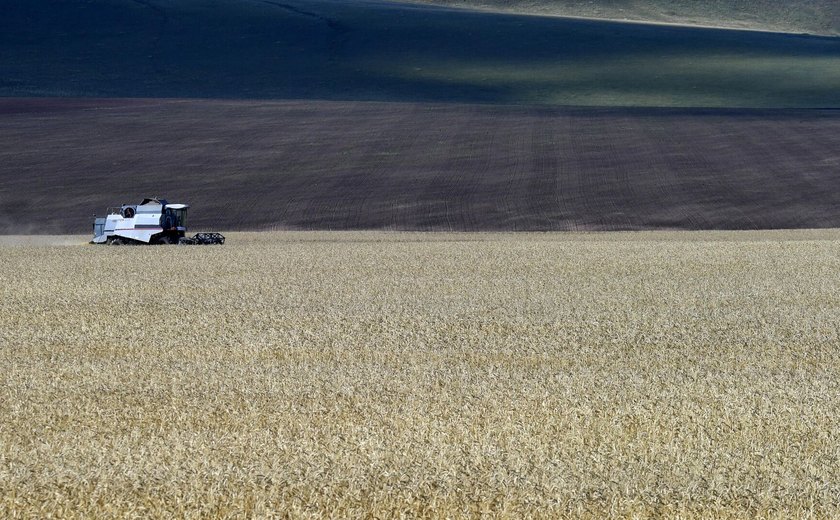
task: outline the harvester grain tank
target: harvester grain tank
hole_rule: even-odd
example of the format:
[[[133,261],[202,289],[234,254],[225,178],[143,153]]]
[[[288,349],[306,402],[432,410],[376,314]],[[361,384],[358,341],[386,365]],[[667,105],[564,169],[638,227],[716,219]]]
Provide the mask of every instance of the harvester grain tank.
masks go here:
[[[94,217],[93,231],[95,235],[91,243],[98,244],[121,245],[146,244],[180,244],[191,245],[224,244],[224,236],[218,233],[199,233],[192,237],[186,237],[188,204],[169,203],[166,199],[146,198],[139,204],[108,208],[106,217]]]

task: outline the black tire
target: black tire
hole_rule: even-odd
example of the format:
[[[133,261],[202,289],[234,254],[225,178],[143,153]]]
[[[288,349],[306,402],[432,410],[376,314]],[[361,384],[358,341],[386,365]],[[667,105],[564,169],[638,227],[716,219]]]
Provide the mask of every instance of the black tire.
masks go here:
[[[121,238],[117,237],[110,239],[109,243],[110,245],[119,246],[124,245],[125,243]]]
[[[153,242],[157,245],[169,245],[172,243],[171,239],[167,236],[162,236],[158,238]]]

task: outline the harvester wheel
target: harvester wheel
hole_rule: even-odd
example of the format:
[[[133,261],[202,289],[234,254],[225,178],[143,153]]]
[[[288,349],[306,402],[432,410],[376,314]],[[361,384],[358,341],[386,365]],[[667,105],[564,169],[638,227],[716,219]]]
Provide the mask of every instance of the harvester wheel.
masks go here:
[[[158,238],[155,242],[155,244],[162,245],[167,245],[171,244],[171,239],[167,236],[163,236]]]
[[[109,243],[111,245],[119,246],[124,244],[123,240],[120,238],[114,238],[110,240]]]

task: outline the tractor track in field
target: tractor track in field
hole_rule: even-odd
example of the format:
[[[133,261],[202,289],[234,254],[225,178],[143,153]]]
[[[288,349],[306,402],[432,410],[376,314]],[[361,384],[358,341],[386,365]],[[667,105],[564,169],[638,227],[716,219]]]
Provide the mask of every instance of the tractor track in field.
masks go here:
[[[325,23],[331,29],[336,32],[342,33],[348,30],[341,23],[334,19],[319,14],[314,12],[301,9],[292,5],[268,0],[261,0],[261,3],[283,9],[293,13],[319,20]]]
[[[297,7],[293,5],[269,0],[258,0],[263,4],[275,7],[295,14],[322,22],[327,26],[330,32],[329,53],[328,62],[333,63],[338,62],[343,44],[346,42],[346,35],[349,31],[348,27],[336,19],[311,11]]]
[[[162,100],[155,101],[6,98],[0,100],[0,233],[38,232],[47,233],[86,233],[92,212],[153,194],[192,203],[191,226],[196,229],[371,229],[465,231],[519,231],[685,229],[763,229],[840,227],[840,112],[813,110],[754,110],[572,109],[446,104],[357,102]]]

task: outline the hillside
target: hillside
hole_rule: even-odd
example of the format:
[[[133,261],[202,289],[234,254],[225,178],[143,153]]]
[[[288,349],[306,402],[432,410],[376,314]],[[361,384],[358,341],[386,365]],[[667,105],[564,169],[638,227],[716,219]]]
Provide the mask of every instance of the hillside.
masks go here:
[[[385,2],[271,1],[220,0],[212,2],[160,0],[9,0],[0,21],[0,96],[227,98],[418,101],[548,105],[714,107],[840,107],[840,39],[527,16],[435,8]]]
[[[228,229],[386,229],[459,231],[840,228],[840,199],[836,179],[840,155],[840,38],[518,15],[384,2],[199,0],[9,0],[0,23],[0,233],[80,233],[89,230],[91,212],[152,194],[193,203],[192,227]]]
[[[768,0],[725,0],[705,1],[683,0],[617,0],[601,1],[591,0],[582,2],[578,0],[412,0],[418,3],[426,3],[440,5],[546,15],[570,16],[725,27],[772,31],[834,35],[840,34],[840,4],[834,0],[798,0],[790,1]]]
[[[461,231],[840,228],[840,193],[836,187],[840,156],[840,115],[838,111],[764,110],[566,109],[416,103],[218,101],[198,100],[0,100],[0,233],[87,233],[91,228],[91,214],[153,194],[192,204],[190,224],[193,230],[362,229]]]

